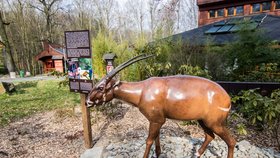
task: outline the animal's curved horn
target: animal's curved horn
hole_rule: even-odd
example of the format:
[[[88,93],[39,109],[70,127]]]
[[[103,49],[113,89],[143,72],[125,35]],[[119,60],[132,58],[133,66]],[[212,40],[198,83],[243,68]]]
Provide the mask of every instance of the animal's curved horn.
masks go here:
[[[98,86],[106,80],[106,83],[112,79],[117,73],[130,65],[141,60],[143,60],[151,57],[155,55],[150,55],[142,54],[140,55],[139,55],[135,57],[134,57],[127,61],[121,64],[114,69],[99,81],[96,85]]]
[[[137,62],[151,57],[155,55],[142,55],[140,56],[139,56],[133,60],[128,61],[130,62],[125,62],[125,64],[122,64],[116,68],[117,69],[112,70],[112,72],[108,74],[106,78],[107,82],[111,80],[116,74],[125,68],[131,65],[132,65],[132,64]]]

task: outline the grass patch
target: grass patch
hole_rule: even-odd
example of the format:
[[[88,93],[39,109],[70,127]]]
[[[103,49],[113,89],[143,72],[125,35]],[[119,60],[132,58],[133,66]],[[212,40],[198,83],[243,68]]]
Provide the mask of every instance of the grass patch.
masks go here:
[[[4,94],[0,95],[0,126],[6,125],[12,121],[19,119],[23,117],[28,116],[37,112],[41,112],[49,110],[64,108],[72,108],[80,103],[80,99],[79,94],[70,92],[68,87],[64,87],[58,88],[59,81],[31,81],[33,82],[16,83],[16,92],[9,94]]]

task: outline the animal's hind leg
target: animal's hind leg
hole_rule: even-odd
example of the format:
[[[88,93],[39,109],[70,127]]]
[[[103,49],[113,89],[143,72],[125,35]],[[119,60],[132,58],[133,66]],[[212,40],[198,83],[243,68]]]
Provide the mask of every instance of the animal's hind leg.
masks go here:
[[[202,145],[198,151],[198,153],[196,153],[196,156],[200,157],[204,152],[206,149],[208,145],[215,137],[215,136],[212,130],[205,126],[205,125],[202,120],[198,120],[198,121],[200,125],[203,129],[205,134],[205,139]]]
[[[221,125],[222,126],[215,126],[211,128],[213,131],[215,133],[223,139],[226,143],[228,147],[228,157],[226,158],[233,158],[234,150],[234,148],[236,143],[235,139],[231,136],[229,131],[228,130],[225,126]]]
[[[159,157],[159,156],[161,153],[160,140],[160,132],[159,132],[156,138],[155,143],[155,148],[157,157]]]

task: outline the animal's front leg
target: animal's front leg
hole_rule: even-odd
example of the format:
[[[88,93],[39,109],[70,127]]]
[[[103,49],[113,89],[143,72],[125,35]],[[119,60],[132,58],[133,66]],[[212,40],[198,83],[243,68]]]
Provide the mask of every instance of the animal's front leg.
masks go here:
[[[163,124],[150,122],[149,130],[149,134],[147,139],[146,142],[146,147],[145,152],[143,158],[148,158],[151,147],[153,143],[157,137],[158,135],[159,137],[159,132],[162,125]],[[159,156],[158,154],[157,156]]]

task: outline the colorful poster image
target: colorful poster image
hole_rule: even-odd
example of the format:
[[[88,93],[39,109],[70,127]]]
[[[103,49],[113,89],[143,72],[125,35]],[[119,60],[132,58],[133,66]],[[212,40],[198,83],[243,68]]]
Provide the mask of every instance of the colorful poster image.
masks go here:
[[[93,73],[92,68],[92,62],[91,58],[79,58],[79,68],[78,68],[80,79],[91,80],[92,80]]]
[[[79,68],[79,63],[78,59],[74,60],[76,59],[71,59],[73,60],[68,61],[68,75],[69,79],[80,79]]]

